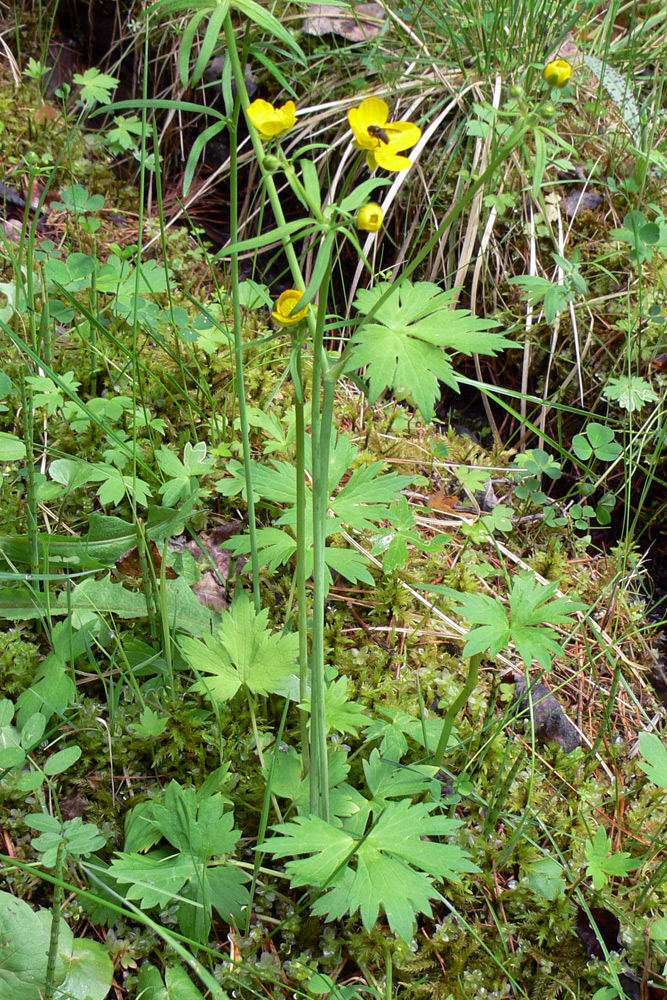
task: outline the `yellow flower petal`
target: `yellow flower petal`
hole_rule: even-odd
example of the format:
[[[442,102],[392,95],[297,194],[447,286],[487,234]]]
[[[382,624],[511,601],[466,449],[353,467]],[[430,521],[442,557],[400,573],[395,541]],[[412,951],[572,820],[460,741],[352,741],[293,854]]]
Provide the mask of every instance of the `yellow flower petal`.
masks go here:
[[[301,321],[307,314],[310,307],[307,305],[296,312],[292,312],[294,308],[298,303],[304,294],[300,291],[295,289],[289,289],[281,293],[272,312],[273,319],[282,325],[286,326],[295,324]]]
[[[357,108],[351,109],[348,113],[348,120],[354,136],[354,146],[367,150],[367,162],[372,170],[377,164],[387,170],[398,171],[406,169],[412,164],[408,157],[401,157],[396,154],[415,145],[421,136],[421,129],[413,123],[401,121],[393,122],[388,121],[389,108],[386,102],[378,98],[368,98]]]
[[[389,123],[385,130],[389,139],[389,143],[384,145],[386,149],[390,149],[393,151],[401,151],[410,148],[416,144],[421,137],[422,132],[420,128],[411,122],[398,121]]]
[[[387,103],[381,99],[374,97],[365,99],[359,107],[351,109],[348,113],[348,121],[356,137],[366,135],[366,131],[369,125],[382,125],[388,120],[389,108]]]
[[[368,157],[370,166],[371,155],[376,165],[386,170],[394,172],[400,172],[412,166],[412,161],[407,157],[398,155],[386,147],[374,150]]]
[[[270,103],[261,99],[257,99],[250,104],[247,111],[247,116],[258,131],[261,139],[265,141],[280,135],[292,128],[296,120],[296,104],[290,100],[280,107],[276,107]]]

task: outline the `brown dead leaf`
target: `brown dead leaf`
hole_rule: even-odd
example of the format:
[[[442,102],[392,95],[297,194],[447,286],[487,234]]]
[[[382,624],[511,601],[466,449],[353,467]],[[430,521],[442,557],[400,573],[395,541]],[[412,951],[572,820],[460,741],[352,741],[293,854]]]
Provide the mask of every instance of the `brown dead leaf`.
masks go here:
[[[562,203],[567,217],[572,218],[576,216],[579,212],[586,210],[593,210],[597,208],[604,202],[604,197],[595,191],[588,189],[575,189],[562,199]]]
[[[204,572],[201,579],[193,586],[193,591],[203,605],[219,613],[228,606],[224,594],[226,582],[229,576],[233,557],[231,551],[222,547],[223,543],[241,530],[243,523],[239,518],[200,533],[197,540],[191,539],[182,548],[191,554],[197,563],[201,563],[203,570],[207,564],[206,553],[214,566]],[[246,561],[246,556],[239,556],[236,560],[236,574],[240,572]]]
[[[230,550],[222,548],[222,544],[241,530],[243,523],[239,518],[225,524],[219,525],[208,531],[201,532],[198,537],[198,541],[193,539],[186,543],[185,548],[198,562],[204,558],[204,552],[208,554],[217,571],[222,583],[226,580],[230,569],[232,556]],[[242,556],[236,561],[239,568],[246,562]]]
[[[319,36],[330,33],[337,34],[352,42],[359,42],[376,38],[382,30],[386,17],[384,9],[378,3],[365,3],[352,8],[343,9],[323,4],[314,4],[307,8],[306,15],[303,20],[303,29],[306,34]]]
[[[455,495],[445,495],[445,491],[441,489],[431,496],[426,505],[431,509],[450,516],[464,517],[473,515],[473,512],[468,509],[460,508],[461,498]]]
[[[229,606],[224,596],[223,585],[216,579],[216,575],[212,570],[208,570],[199,581],[195,583],[192,589],[203,606],[210,608],[219,614]]]
[[[121,555],[116,562],[116,569],[125,575],[136,579],[142,577],[142,569],[139,554],[138,546],[134,546]],[[161,577],[162,559],[161,554],[155,542],[151,541],[148,551],[157,577]],[[177,575],[171,566],[166,565],[165,575],[167,579],[176,579]]]
[[[57,111],[51,104],[43,104],[35,111],[34,118],[36,123],[41,124],[51,121],[59,115]]]
[[[9,240],[16,243],[20,242],[22,229],[22,224],[19,220],[15,220],[8,220],[2,223],[5,237]]]

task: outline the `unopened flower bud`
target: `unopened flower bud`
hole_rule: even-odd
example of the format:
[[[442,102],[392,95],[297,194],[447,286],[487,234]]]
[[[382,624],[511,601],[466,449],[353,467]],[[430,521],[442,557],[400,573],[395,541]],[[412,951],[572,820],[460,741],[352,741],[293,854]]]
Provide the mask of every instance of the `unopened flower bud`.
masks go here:
[[[372,232],[377,232],[382,226],[384,215],[382,208],[376,203],[371,202],[361,207],[358,212],[357,217],[357,227],[361,230]]]
[[[572,76],[572,67],[570,63],[563,59],[556,59],[547,64],[544,70],[544,78],[549,86],[563,88]]]

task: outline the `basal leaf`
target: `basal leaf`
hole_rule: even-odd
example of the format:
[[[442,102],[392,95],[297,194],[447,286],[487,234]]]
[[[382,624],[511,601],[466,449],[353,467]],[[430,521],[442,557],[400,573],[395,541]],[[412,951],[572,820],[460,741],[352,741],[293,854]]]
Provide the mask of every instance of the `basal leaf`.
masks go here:
[[[460,871],[479,871],[462,850],[450,845],[421,840],[423,836],[447,835],[459,824],[444,817],[429,817],[433,804],[412,804],[407,798],[397,802],[390,801],[363,837],[332,826],[316,816],[301,816],[291,823],[277,825],[274,829],[282,835],[264,842],[261,848],[279,857],[291,854],[298,856],[287,863],[286,870],[295,886],[307,885],[328,891],[313,903],[313,912],[334,919],[359,911],[365,928],[369,931],[383,908],[392,929],[408,942],[412,939],[414,919],[417,913],[431,914],[430,900],[441,897],[433,885],[431,877],[456,878]]]
[[[255,694],[277,693],[282,690],[283,682],[294,672],[298,654],[298,634],[281,635],[271,631],[268,625],[268,609],[257,613],[246,595],[242,593],[235,598],[229,610],[223,613],[221,624],[214,638],[206,637],[204,641],[185,639],[181,641],[181,650],[197,672],[213,675],[198,683],[198,690],[207,690],[214,699],[228,701],[243,684]]]
[[[638,765],[647,775],[652,782],[667,790],[667,748],[658,735],[644,731],[639,736],[639,748],[644,760],[638,760]]]
[[[557,624],[573,624],[571,615],[588,607],[584,603],[566,598],[552,598],[559,584],[542,585],[537,581],[531,572],[519,574],[512,582],[509,594],[509,614],[500,599],[478,594],[458,594],[447,587],[442,590],[460,604],[462,617],[480,626],[469,631],[463,654],[469,656],[488,651],[491,656],[495,656],[512,641],[527,666],[534,658],[547,670],[551,668],[553,656],[563,655],[563,648],[554,637],[553,626]]]
[[[214,636],[204,636],[203,640],[188,638],[182,638],[179,643],[180,649],[188,662],[196,673],[210,675],[197,683],[196,689],[207,692],[214,700],[227,701],[234,697],[242,684],[237,670],[230,663],[229,657],[223,645]]]
[[[343,676],[327,686],[325,719],[327,731],[333,730],[342,733],[350,733],[357,737],[359,728],[369,721],[369,717],[364,713],[363,706],[348,699],[347,689],[348,685],[348,678]],[[306,699],[301,707],[310,710],[310,699]]]
[[[190,853],[198,858],[206,858],[233,852],[241,832],[233,829],[233,812],[226,811],[226,801],[220,793],[211,795],[200,801],[194,788],[183,789],[177,781],[172,780],[166,788],[163,801],[153,803],[153,817],[162,835],[175,847],[183,853]]]
[[[141,901],[141,905],[147,909],[159,905],[165,908],[180,897],[180,891],[189,879],[194,875],[195,867],[191,855],[167,853],[163,851],[157,851],[146,855],[118,852],[110,866],[110,873],[118,882],[130,884],[126,894],[128,899]]]

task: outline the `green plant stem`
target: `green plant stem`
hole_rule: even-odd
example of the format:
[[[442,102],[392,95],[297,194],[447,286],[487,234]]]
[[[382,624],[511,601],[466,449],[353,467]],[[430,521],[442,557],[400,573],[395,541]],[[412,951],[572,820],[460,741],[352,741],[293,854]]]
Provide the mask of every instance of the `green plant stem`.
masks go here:
[[[257,725],[255,708],[253,696],[247,690],[247,700],[251,724],[256,745],[258,757],[262,770],[268,774],[262,747],[261,739]],[[271,794],[271,799],[276,815],[278,822],[282,822],[282,814],[275,795]]]
[[[234,252],[230,254],[230,265],[236,382],[239,416],[242,440],[248,512],[248,523],[251,557],[254,605],[257,612],[261,609],[258,548],[252,476],[252,461],[244,379],[242,321],[239,291],[239,273],[238,254]],[[230,237],[233,243],[238,243],[238,191],[237,132],[240,99],[239,78],[243,79],[243,72],[236,73],[236,67],[233,62],[237,85],[237,98],[229,127],[230,149],[230,169],[229,173],[230,195]],[[229,54],[233,52],[238,64],[238,52],[231,18],[229,13],[224,20],[225,34]]]
[[[468,676],[464,687],[446,711],[442,732],[432,760],[433,766],[442,767],[449,740],[455,720],[460,710],[466,703],[477,684],[480,666],[483,654],[479,653],[469,658],[468,665]]]
[[[52,1000],[56,987],[55,979],[58,950],[61,914],[64,897],[64,888],[62,882],[62,877],[65,853],[65,841],[61,840],[58,846],[54,874],[57,880],[54,884],[50,936],[44,992],[44,1000]]]
[[[385,964],[385,1000],[392,1000],[393,980],[393,965],[392,952],[389,945],[385,944],[384,952]]]
[[[313,611],[311,673],[311,764],[310,810],[328,822],[330,813],[329,802],[328,761],[326,734],[326,699],[324,641],[324,617],[327,588],[327,568],[325,559],[327,514],[329,501],[329,466],[333,419],[333,409],[336,380],[327,364],[324,348],[324,320],[326,313],[331,267],[328,263],[319,291],[316,332],[314,344],[312,415],[313,531]]]
[[[242,109],[246,112],[250,102],[230,16],[225,19],[225,38],[227,46],[227,54],[232,64],[233,75]],[[269,172],[262,170],[264,184],[278,228],[286,225],[286,221],[273,175]],[[282,240],[283,247],[290,269],[295,288],[303,292],[306,288],[296,252],[290,240],[288,236]],[[255,128],[251,125],[250,136],[258,162],[262,166],[265,154],[264,148]],[[314,334],[315,321],[311,311],[306,318],[311,334]],[[230,159],[230,172],[232,165]]]
[[[294,342],[296,379],[295,384],[296,493],[296,528],[297,560],[296,571],[298,612],[300,703],[304,703],[308,696],[308,621],[306,575],[306,477],[305,460],[306,446],[305,423],[305,401],[303,391],[301,347]],[[308,727],[308,712],[304,709],[300,709],[301,748],[304,773],[308,775],[310,768],[310,757]]]
[[[313,638],[313,661],[311,683],[311,729],[310,738],[311,810],[327,819],[329,814],[328,783],[328,761],[326,749],[324,662],[323,646],[325,581],[326,567],[323,562],[324,544],[323,540],[320,548],[314,540],[314,570],[315,576]],[[329,370],[323,353],[323,334],[330,266],[326,275],[321,287],[317,323],[311,309],[306,319],[314,344],[315,352],[312,397],[313,483],[314,497],[316,489],[315,480],[322,481],[315,473],[321,453],[319,446],[319,388],[323,370]],[[225,39],[241,106],[245,112],[250,103],[230,17],[225,19]],[[307,640],[302,633],[307,626],[304,578],[299,588],[299,617],[301,662],[300,677],[303,691],[307,678]],[[263,171],[265,187],[278,226],[285,226],[285,219],[274,179],[270,172]],[[303,292],[306,286],[295,250],[287,237],[283,245],[295,288]],[[314,500],[313,523],[317,538],[317,525],[325,526],[327,505],[319,487],[316,514]],[[251,126],[250,134],[258,161],[262,165],[264,158],[264,149],[255,128]],[[297,467],[297,482],[302,481],[305,489],[305,464]],[[328,479],[328,451],[321,461],[326,465],[325,492]],[[304,760],[308,758],[307,741],[303,741],[302,748]],[[230,161],[230,172],[233,178],[235,172],[234,161]],[[300,563],[303,571],[305,550],[302,550]],[[237,234],[232,227],[231,239],[237,239]],[[305,446],[301,462],[305,462]],[[302,508],[305,512],[305,491]]]
[[[22,381],[21,390],[22,400],[24,440],[26,448],[26,492],[27,530],[30,564],[30,571],[34,575],[39,573],[39,546],[37,512],[36,485],[34,462],[34,413],[32,405],[32,393],[26,383]]]
[[[283,736],[290,704],[290,700],[286,698],[284,702],[283,712],[274,743],[271,764],[268,770],[266,785],[258,829],[256,846],[259,847],[263,843],[268,823],[269,808],[272,796],[271,787],[276,764],[276,756],[280,751],[280,746]],[[260,870],[264,856],[263,852],[256,850],[250,891],[250,897],[247,908],[245,931],[246,939],[250,932],[250,927],[253,914],[253,903]]]

